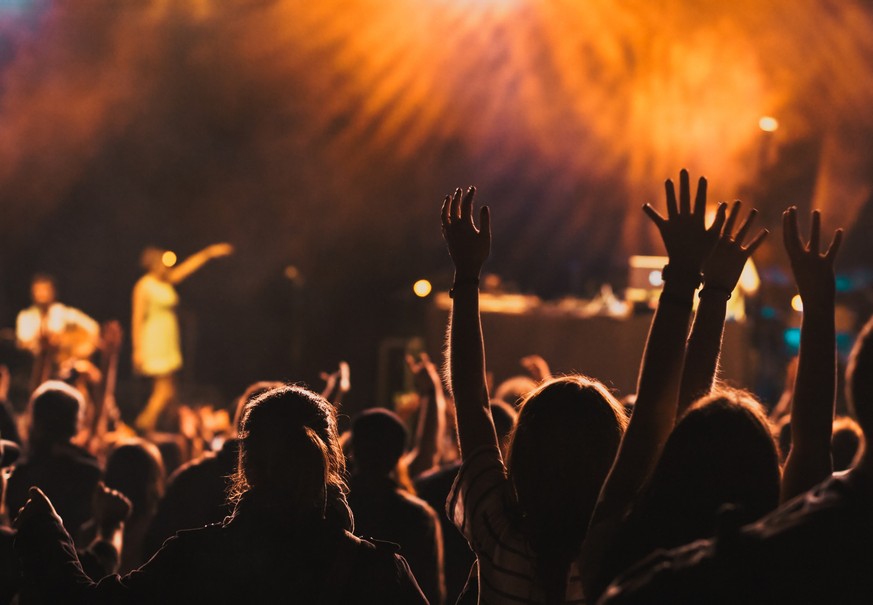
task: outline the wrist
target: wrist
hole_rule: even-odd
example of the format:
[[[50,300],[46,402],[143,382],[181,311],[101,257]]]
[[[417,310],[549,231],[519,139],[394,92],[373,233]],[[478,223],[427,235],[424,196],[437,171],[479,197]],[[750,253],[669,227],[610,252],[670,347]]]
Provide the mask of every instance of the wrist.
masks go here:
[[[800,295],[804,313],[816,312],[820,310],[832,314],[835,306],[835,296],[831,294],[832,295],[818,295],[814,296],[806,295]]]
[[[725,302],[731,298],[733,289],[726,286],[718,285],[715,284],[711,285],[704,283],[703,287],[698,294],[699,299],[704,300],[719,300]]]
[[[661,274],[664,284],[671,283],[682,285],[692,286],[692,290],[696,289],[703,281],[703,276],[699,267],[672,262],[668,262],[663,268]]]
[[[480,281],[478,273],[476,273],[474,277],[473,274],[462,274],[456,273],[452,286],[449,292],[449,295],[452,299],[457,290],[478,289]]]

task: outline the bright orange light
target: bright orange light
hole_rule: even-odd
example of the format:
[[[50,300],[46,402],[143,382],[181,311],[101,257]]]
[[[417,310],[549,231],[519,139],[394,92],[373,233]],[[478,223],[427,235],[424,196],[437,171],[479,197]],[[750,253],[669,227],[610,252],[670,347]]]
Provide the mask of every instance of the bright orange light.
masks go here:
[[[759,126],[762,131],[769,132],[774,132],[778,129],[779,125],[778,121],[776,118],[769,116],[762,116],[759,121]]]
[[[177,261],[177,255],[173,252],[168,250],[164,252],[161,259],[164,266],[169,268],[174,266]]]
[[[802,300],[799,294],[793,297],[791,301],[791,305],[794,310],[798,312],[803,312],[803,305]]]
[[[431,293],[432,289],[432,284],[428,280],[424,279],[420,279],[413,284],[413,290],[416,295],[421,298],[425,298]]]

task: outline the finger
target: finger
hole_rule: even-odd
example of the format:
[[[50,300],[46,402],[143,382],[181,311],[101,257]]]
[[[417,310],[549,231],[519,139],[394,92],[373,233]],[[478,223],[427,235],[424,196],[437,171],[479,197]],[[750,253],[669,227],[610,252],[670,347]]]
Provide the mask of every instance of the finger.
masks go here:
[[[764,241],[768,236],[770,232],[766,229],[762,229],[752,240],[744,250],[745,250],[748,256],[751,256],[755,251]]]
[[[479,221],[480,225],[479,229],[480,233],[484,233],[489,239],[491,235],[491,225],[490,208],[487,206],[483,206],[480,211]]]
[[[698,183],[694,206],[694,214],[698,217],[701,222],[705,220],[705,215],[707,191],[708,184],[705,177],[700,177]]]
[[[758,212],[756,209],[752,209],[740,227],[735,237],[735,241],[741,244],[749,231],[751,227],[754,222]]]
[[[642,207],[643,210],[655,224],[660,230],[667,223],[667,219],[666,219],[656,210],[648,203]],[[669,209],[669,203],[668,206]]]
[[[471,186],[466,191],[463,196],[461,204],[461,220],[472,222],[472,210],[475,193],[475,188]]]
[[[812,216],[809,241],[807,249],[817,255],[819,254],[820,248],[821,215],[820,210],[814,210]]]
[[[678,210],[675,192],[675,188],[672,180],[668,178],[665,182],[665,188],[668,218],[672,219],[678,215]]]
[[[441,209],[441,223],[444,227],[448,225],[449,221],[450,206],[451,202],[451,197],[448,195],[446,195],[443,202]]]
[[[429,355],[425,352],[421,352],[419,356],[420,360],[423,365],[429,365],[431,362]]]
[[[457,188],[454,193],[451,202],[451,209],[450,216],[452,220],[460,219],[461,215],[461,210],[460,208],[462,196],[462,188]]]
[[[711,226],[708,231],[714,232],[718,234],[722,233],[723,226],[726,220],[727,204],[724,202],[720,202],[718,206],[716,212],[715,218]]]
[[[783,213],[783,235],[784,245],[789,255],[794,254],[803,246],[799,236],[797,220],[797,208],[792,206]]]
[[[829,260],[833,260],[836,256],[840,248],[843,238],[844,233],[843,229],[837,229],[834,235],[834,237],[826,253],[825,254],[825,258]]]
[[[741,208],[742,204],[741,200],[736,200],[732,205],[723,228],[723,236],[733,239],[733,230]]]
[[[686,169],[682,169],[680,172],[680,186],[679,213],[687,215],[691,213],[690,202],[690,192],[689,175]]]

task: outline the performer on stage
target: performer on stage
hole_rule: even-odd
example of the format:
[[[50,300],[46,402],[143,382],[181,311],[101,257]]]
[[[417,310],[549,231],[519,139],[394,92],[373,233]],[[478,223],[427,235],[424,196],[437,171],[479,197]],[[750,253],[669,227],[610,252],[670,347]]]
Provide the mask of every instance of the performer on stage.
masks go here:
[[[146,273],[136,284],[133,291],[132,339],[134,371],[153,379],[153,389],[147,405],[135,421],[137,428],[146,431],[154,430],[161,414],[167,406],[175,401],[176,395],[175,374],[182,366],[178,321],[175,310],[178,303],[178,296],[174,287],[212,259],[229,255],[234,250],[230,244],[220,243],[207,247],[175,266],[165,261],[165,250],[153,247],[146,248],[141,255],[141,264]]]
[[[31,351],[34,356],[34,366],[32,376],[32,389],[50,378],[59,377],[74,370],[77,362],[88,360],[98,346],[100,339],[100,326],[96,321],[81,311],[57,302],[55,279],[47,274],[38,274],[33,277],[31,285],[32,306],[21,311],[17,316],[16,335],[19,347]]]

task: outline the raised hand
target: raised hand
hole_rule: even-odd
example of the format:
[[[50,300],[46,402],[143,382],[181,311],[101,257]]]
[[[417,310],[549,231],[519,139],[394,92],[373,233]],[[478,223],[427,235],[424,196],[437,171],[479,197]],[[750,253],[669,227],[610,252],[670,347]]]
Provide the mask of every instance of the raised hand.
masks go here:
[[[698,282],[700,273],[706,260],[717,243],[725,220],[726,204],[720,204],[712,225],[707,229],[705,221],[707,182],[703,176],[699,179],[693,207],[692,207],[688,171],[683,169],[680,173],[680,183],[678,204],[672,180],[668,179],[665,184],[668,218],[664,217],[648,203],[642,208],[659,229],[669,257],[669,274],[665,273],[664,279],[668,281],[672,278]]]
[[[413,377],[416,392],[423,393],[433,394],[436,390],[440,382],[439,374],[435,365],[430,359],[428,353],[422,352],[417,362],[412,355],[406,355],[406,363]]]
[[[479,228],[476,227],[472,214],[473,204],[476,188],[471,186],[465,192],[460,188],[456,189],[453,195],[445,197],[441,211],[442,232],[455,267],[455,281],[464,280],[477,281],[483,264],[490,254],[491,237],[490,222],[490,212],[487,206],[482,207],[479,214]]]
[[[799,233],[797,208],[792,206],[783,213],[783,232],[784,244],[789,257],[792,269],[801,299],[806,304],[832,299],[835,294],[834,262],[842,241],[843,229],[837,229],[826,252],[822,254],[820,250],[821,228],[819,210],[813,211],[808,244],[804,245]]]
[[[531,355],[523,357],[520,361],[520,363],[534,380],[539,383],[552,379],[552,374],[549,366],[545,359],[538,355]]]
[[[94,518],[98,527],[105,531],[109,531],[119,526],[127,520],[131,513],[132,509],[132,503],[126,496],[117,490],[108,488],[104,483],[100,482],[94,496],[93,506],[94,514]]]
[[[740,213],[742,202],[736,200],[731,208],[724,225],[722,233],[718,240],[712,253],[704,264],[704,290],[716,290],[730,295],[740,278],[744,267],[748,259],[762,243],[769,234],[768,230],[762,229],[744,246],[744,242],[757,215],[757,210],[752,209],[734,234],[734,228]]]
[[[35,517],[46,515],[54,519],[58,525],[62,525],[62,521],[48,497],[37,487],[31,487],[29,491],[29,498],[20,509],[14,524],[15,528],[19,528]]]
[[[209,246],[206,249],[208,256],[212,258],[217,258],[231,255],[234,251],[234,247],[228,243],[218,243]]]

